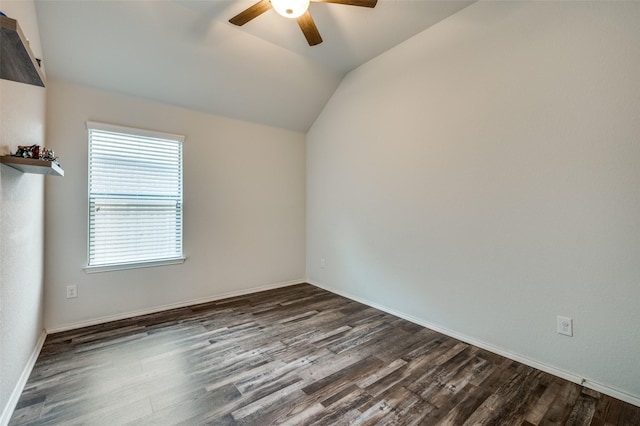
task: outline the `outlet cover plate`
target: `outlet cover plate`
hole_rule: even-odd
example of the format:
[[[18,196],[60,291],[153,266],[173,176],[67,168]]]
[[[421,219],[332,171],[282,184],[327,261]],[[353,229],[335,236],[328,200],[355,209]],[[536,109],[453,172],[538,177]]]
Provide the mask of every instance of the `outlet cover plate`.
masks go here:
[[[68,299],[77,297],[77,285],[68,285],[66,288],[66,298]]]
[[[560,334],[572,337],[573,335],[573,320],[570,318],[561,316],[557,316],[557,333]]]

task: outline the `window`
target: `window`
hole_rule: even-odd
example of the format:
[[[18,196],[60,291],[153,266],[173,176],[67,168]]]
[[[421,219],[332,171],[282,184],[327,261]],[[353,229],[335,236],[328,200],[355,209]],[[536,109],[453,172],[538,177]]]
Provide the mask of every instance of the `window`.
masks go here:
[[[182,183],[182,150],[183,136],[162,133],[92,122],[87,122],[89,138],[89,184],[88,267],[87,272],[157,265],[183,262],[182,244],[183,216]]]

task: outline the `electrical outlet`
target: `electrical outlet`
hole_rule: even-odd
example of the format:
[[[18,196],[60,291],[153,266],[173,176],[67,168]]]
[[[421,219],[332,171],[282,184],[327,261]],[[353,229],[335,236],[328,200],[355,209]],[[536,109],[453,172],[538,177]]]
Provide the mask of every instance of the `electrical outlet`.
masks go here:
[[[77,297],[77,285],[68,285],[66,288],[66,298],[68,299]]]
[[[321,258],[320,261],[320,267],[324,269],[325,267],[326,269],[326,260],[323,258]]]
[[[559,316],[557,318],[557,333],[560,334],[573,337],[573,321],[571,318]]]

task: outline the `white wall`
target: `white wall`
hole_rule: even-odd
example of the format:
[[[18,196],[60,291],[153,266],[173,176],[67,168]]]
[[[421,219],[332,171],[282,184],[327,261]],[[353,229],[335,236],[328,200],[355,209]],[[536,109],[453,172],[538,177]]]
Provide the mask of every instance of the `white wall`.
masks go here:
[[[307,268],[309,281],[375,304],[491,348],[571,376],[588,378],[588,384],[640,404],[640,165],[640,2],[478,2],[348,74],[307,136],[308,224]],[[576,334],[572,338],[556,335],[556,315],[573,317]],[[326,268],[320,268],[320,258],[326,259]]]
[[[0,424],[8,420],[19,395],[21,378],[43,332],[42,307],[43,279],[43,203],[44,179],[42,175],[24,174],[5,165],[0,165]],[[0,156],[15,152],[17,145],[44,144],[44,132],[46,93],[45,88],[0,79]],[[0,8],[9,16],[17,20],[24,33],[30,40],[32,49],[37,57],[42,57],[34,1],[5,1],[0,4]]]
[[[260,288],[305,281],[305,134],[210,115],[56,81],[49,81],[47,141],[58,154],[66,177],[47,181],[46,203],[45,326],[50,331],[185,303],[255,290]],[[87,120],[103,122],[185,135],[184,153],[184,251],[188,259],[184,264],[132,270],[87,274],[82,270],[86,263],[87,231]],[[78,299],[66,299],[65,287],[71,284],[78,284]]]

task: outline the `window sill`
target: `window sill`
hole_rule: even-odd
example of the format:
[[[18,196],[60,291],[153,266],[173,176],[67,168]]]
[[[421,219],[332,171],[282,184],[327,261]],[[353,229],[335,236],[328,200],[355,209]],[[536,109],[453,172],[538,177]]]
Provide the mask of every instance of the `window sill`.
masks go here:
[[[134,269],[150,267],[180,264],[184,263],[187,257],[179,257],[181,258],[176,258],[145,262],[125,263],[105,265],[90,266],[86,266],[83,268],[86,273],[96,273],[120,270]]]

